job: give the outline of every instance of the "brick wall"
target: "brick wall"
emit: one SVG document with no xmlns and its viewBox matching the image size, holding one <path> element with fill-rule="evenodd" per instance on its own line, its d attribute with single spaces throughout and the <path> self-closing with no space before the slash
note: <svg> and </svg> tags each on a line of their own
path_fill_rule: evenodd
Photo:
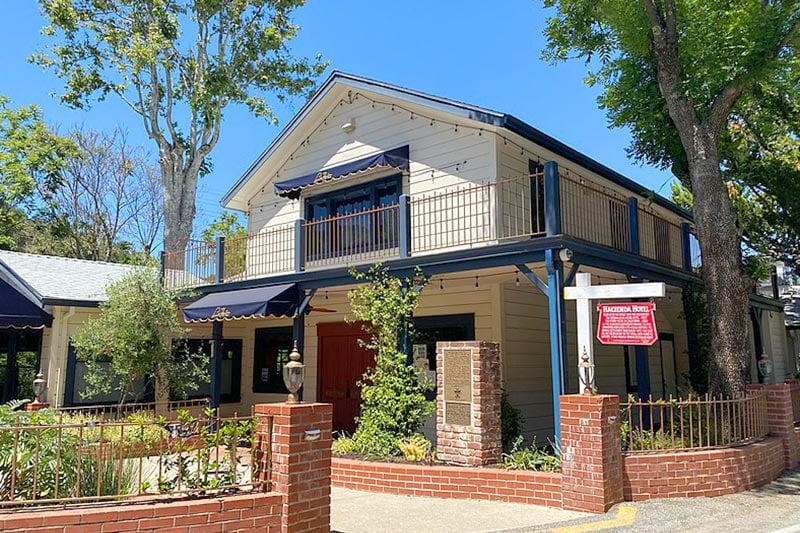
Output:
<svg viewBox="0 0 800 533">
<path fill-rule="evenodd" d="M 484 468 L 371 462 L 338 458 L 334 458 L 332 464 L 332 484 L 337 487 L 383 493 L 446 498 L 496 501 L 542 505 L 561 508 L 561 473 L 502 470 L 498 468 Z"/>
<path fill-rule="evenodd" d="M 117 532 L 173 533 L 206 532 L 243 532 L 279 533 L 281 529 L 280 516 L 284 495 L 277 493 L 253 493 L 214 498 L 143 504 L 110 504 L 92 507 L 72 506 L 55 510 L 30 509 L 0 513 L 0 531 L 8 533 L 94 533 Z"/>
<path fill-rule="evenodd" d="M 471 466 L 483 466 L 498 463 L 502 453 L 501 416 L 501 393 L 502 395 L 500 348 L 498 343 L 479 341 L 467 341 L 463 342 L 437 342 L 437 456 L 441 461 L 452 464 Z M 471 351 L 471 390 L 470 425 L 460 425 L 447 423 L 445 389 L 445 376 L 443 350 L 462 349 Z"/>
<path fill-rule="evenodd" d="M 657 498 L 716 496 L 749 490 L 769 483 L 781 475 L 784 469 L 782 443 L 779 438 L 769 438 L 760 442 L 740 447 L 697 451 L 653 452 L 632 452 L 623 456 L 624 487 L 625 499 L 631 501 L 639 501 Z"/>
<path fill-rule="evenodd" d="M 785 383 L 787 384 L 752 384 L 747 386 L 748 392 L 762 392 L 767 394 L 767 421 L 771 435 L 780 439 L 782 443 L 784 463 L 785 468 L 790 469 L 798 465 L 800 461 L 800 441 L 794 425 L 794 416 L 792 398 L 792 389 L 799 385 Z"/>
</svg>

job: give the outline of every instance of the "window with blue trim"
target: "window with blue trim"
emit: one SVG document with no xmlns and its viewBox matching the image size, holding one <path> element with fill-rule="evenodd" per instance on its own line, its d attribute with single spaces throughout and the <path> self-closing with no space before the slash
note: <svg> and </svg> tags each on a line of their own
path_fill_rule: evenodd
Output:
<svg viewBox="0 0 800 533">
<path fill-rule="evenodd" d="M 397 247 L 399 242 L 399 220 L 398 209 L 391 209 L 392 206 L 397 206 L 402 192 L 402 174 L 392 176 L 364 184 L 317 195 L 306 199 L 305 204 L 305 218 L 310 229 L 307 235 L 307 259 L 312 261 L 381 250 Z"/>
</svg>

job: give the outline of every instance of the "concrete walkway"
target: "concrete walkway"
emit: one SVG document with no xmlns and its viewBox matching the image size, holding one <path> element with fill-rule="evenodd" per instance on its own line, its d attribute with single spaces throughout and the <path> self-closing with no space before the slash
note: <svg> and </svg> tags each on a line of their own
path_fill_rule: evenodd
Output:
<svg viewBox="0 0 800 533">
<path fill-rule="evenodd" d="M 403 496 L 356 491 L 338 488 L 332 488 L 332 531 L 340 533 L 396 533 L 403 532 L 426 533 L 444 533 L 493 532 L 518 529 L 540 529 L 549 525 L 584 518 L 592 515 L 539 506 L 482 501 L 458 500 Z"/>
</svg>

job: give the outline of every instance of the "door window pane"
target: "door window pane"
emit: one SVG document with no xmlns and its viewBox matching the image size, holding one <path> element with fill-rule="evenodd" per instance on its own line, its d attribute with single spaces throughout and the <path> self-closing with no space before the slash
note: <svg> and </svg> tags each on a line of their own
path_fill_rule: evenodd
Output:
<svg viewBox="0 0 800 533">
<path fill-rule="evenodd" d="M 282 374 L 283 368 L 289 361 L 289 356 L 292 346 L 292 327 L 280 327 L 278 328 L 262 328 L 255 330 L 253 391 L 260 393 L 288 393 L 283 380 Z"/>
<path fill-rule="evenodd" d="M 220 387 L 222 403 L 238 403 L 241 398 L 240 388 L 241 382 L 241 361 L 242 339 L 223 339 L 222 344 L 221 379 Z M 211 393 L 211 367 L 212 339 L 185 339 L 175 343 L 174 352 L 175 356 L 186 357 L 195 357 L 199 354 L 207 356 L 205 373 L 209 379 L 197 383 L 195 390 L 188 393 L 188 399 L 198 399 L 210 397 Z"/>
</svg>

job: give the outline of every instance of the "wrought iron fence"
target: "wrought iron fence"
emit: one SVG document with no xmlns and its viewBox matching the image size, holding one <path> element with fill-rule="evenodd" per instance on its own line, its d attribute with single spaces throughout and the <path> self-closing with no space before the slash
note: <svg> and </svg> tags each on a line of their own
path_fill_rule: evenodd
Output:
<svg viewBox="0 0 800 533">
<path fill-rule="evenodd" d="M 185 250 L 176 252 L 168 252 L 164 254 L 163 279 L 166 286 L 171 288 L 196 287 L 214 283 L 217 270 L 216 244 L 203 241 L 190 241 Z"/>
<path fill-rule="evenodd" d="M 304 257 L 306 266 L 311 267 L 381 259 L 398 255 L 400 235 L 399 204 L 395 204 L 316 220 L 311 220 L 304 223 L 305 244 Z"/>
<path fill-rule="evenodd" d="M 800 383 L 791 383 L 791 394 L 793 413 L 793 419 L 796 425 L 800 425 Z"/>
<path fill-rule="evenodd" d="M 235 281 L 257 277 L 289 272 L 294 269 L 294 225 L 288 224 L 279 226 L 266 228 L 259 232 L 246 236 L 229 238 L 225 239 L 225 250 L 223 270 L 223 280 L 228 281 Z"/>
<path fill-rule="evenodd" d="M 630 220 L 628 200 L 620 195 L 597 184 L 582 178 L 575 178 L 562 174 L 560 178 L 560 194 L 562 229 L 563 233 L 580 239 L 604 245 L 619 250 L 628 252 L 632 251 L 630 239 Z"/>
<path fill-rule="evenodd" d="M 682 251 L 682 234 L 680 226 L 658 215 L 643 207 L 639 207 L 639 221 L 640 253 L 644 256 L 657 261 L 663 264 L 670 265 L 676 268 L 682 268 L 683 264 Z"/>
<path fill-rule="evenodd" d="M 410 200 L 412 243 L 412 251 L 419 252 L 465 246 L 481 243 L 544 235 L 545 229 L 544 177 L 542 172 L 537 174 L 501 179 L 491 182 L 468 184 L 452 189 L 414 197 Z"/>
<path fill-rule="evenodd" d="M 175 420 L 180 414 L 185 412 L 193 416 L 201 416 L 210 405 L 210 400 L 206 398 L 201 399 L 181 400 L 161 402 L 132 402 L 108 404 L 97 404 L 84 406 L 60 407 L 56 411 L 68 416 L 77 416 L 98 421 L 107 420 L 122 420 L 132 415 L 146 415 L 163 417 L 168 420 Z"/>
<path fill-rule="evenodd" d="M 764 438 L 768 434 L 766 394 L 760 393 L 736 399 L 725 399 L 706 396 L 694 398 L 640 401 L 633 401 L 621 404 L 621 425 L 623 450 L 630 451 L 665 450 L 721 447 L 745 444 Z"/>
<path fill-rule="evenodd" d="M 36 413 L 19 413 L 13 421 L 0 426 L 0 507 L 63 503 L 93 502 L 139 498 L 177 497 L 200 493 L 210 495 L 243 490 L 269 490 L 264 481 L 269 480 L 271 417 L 222 417 L 210 410 L 197 417 L 184 413 L 170 421 L 137 412 L 118 420 L 109 421 L 79 414 L 43 410 Z"/>
</svg>

